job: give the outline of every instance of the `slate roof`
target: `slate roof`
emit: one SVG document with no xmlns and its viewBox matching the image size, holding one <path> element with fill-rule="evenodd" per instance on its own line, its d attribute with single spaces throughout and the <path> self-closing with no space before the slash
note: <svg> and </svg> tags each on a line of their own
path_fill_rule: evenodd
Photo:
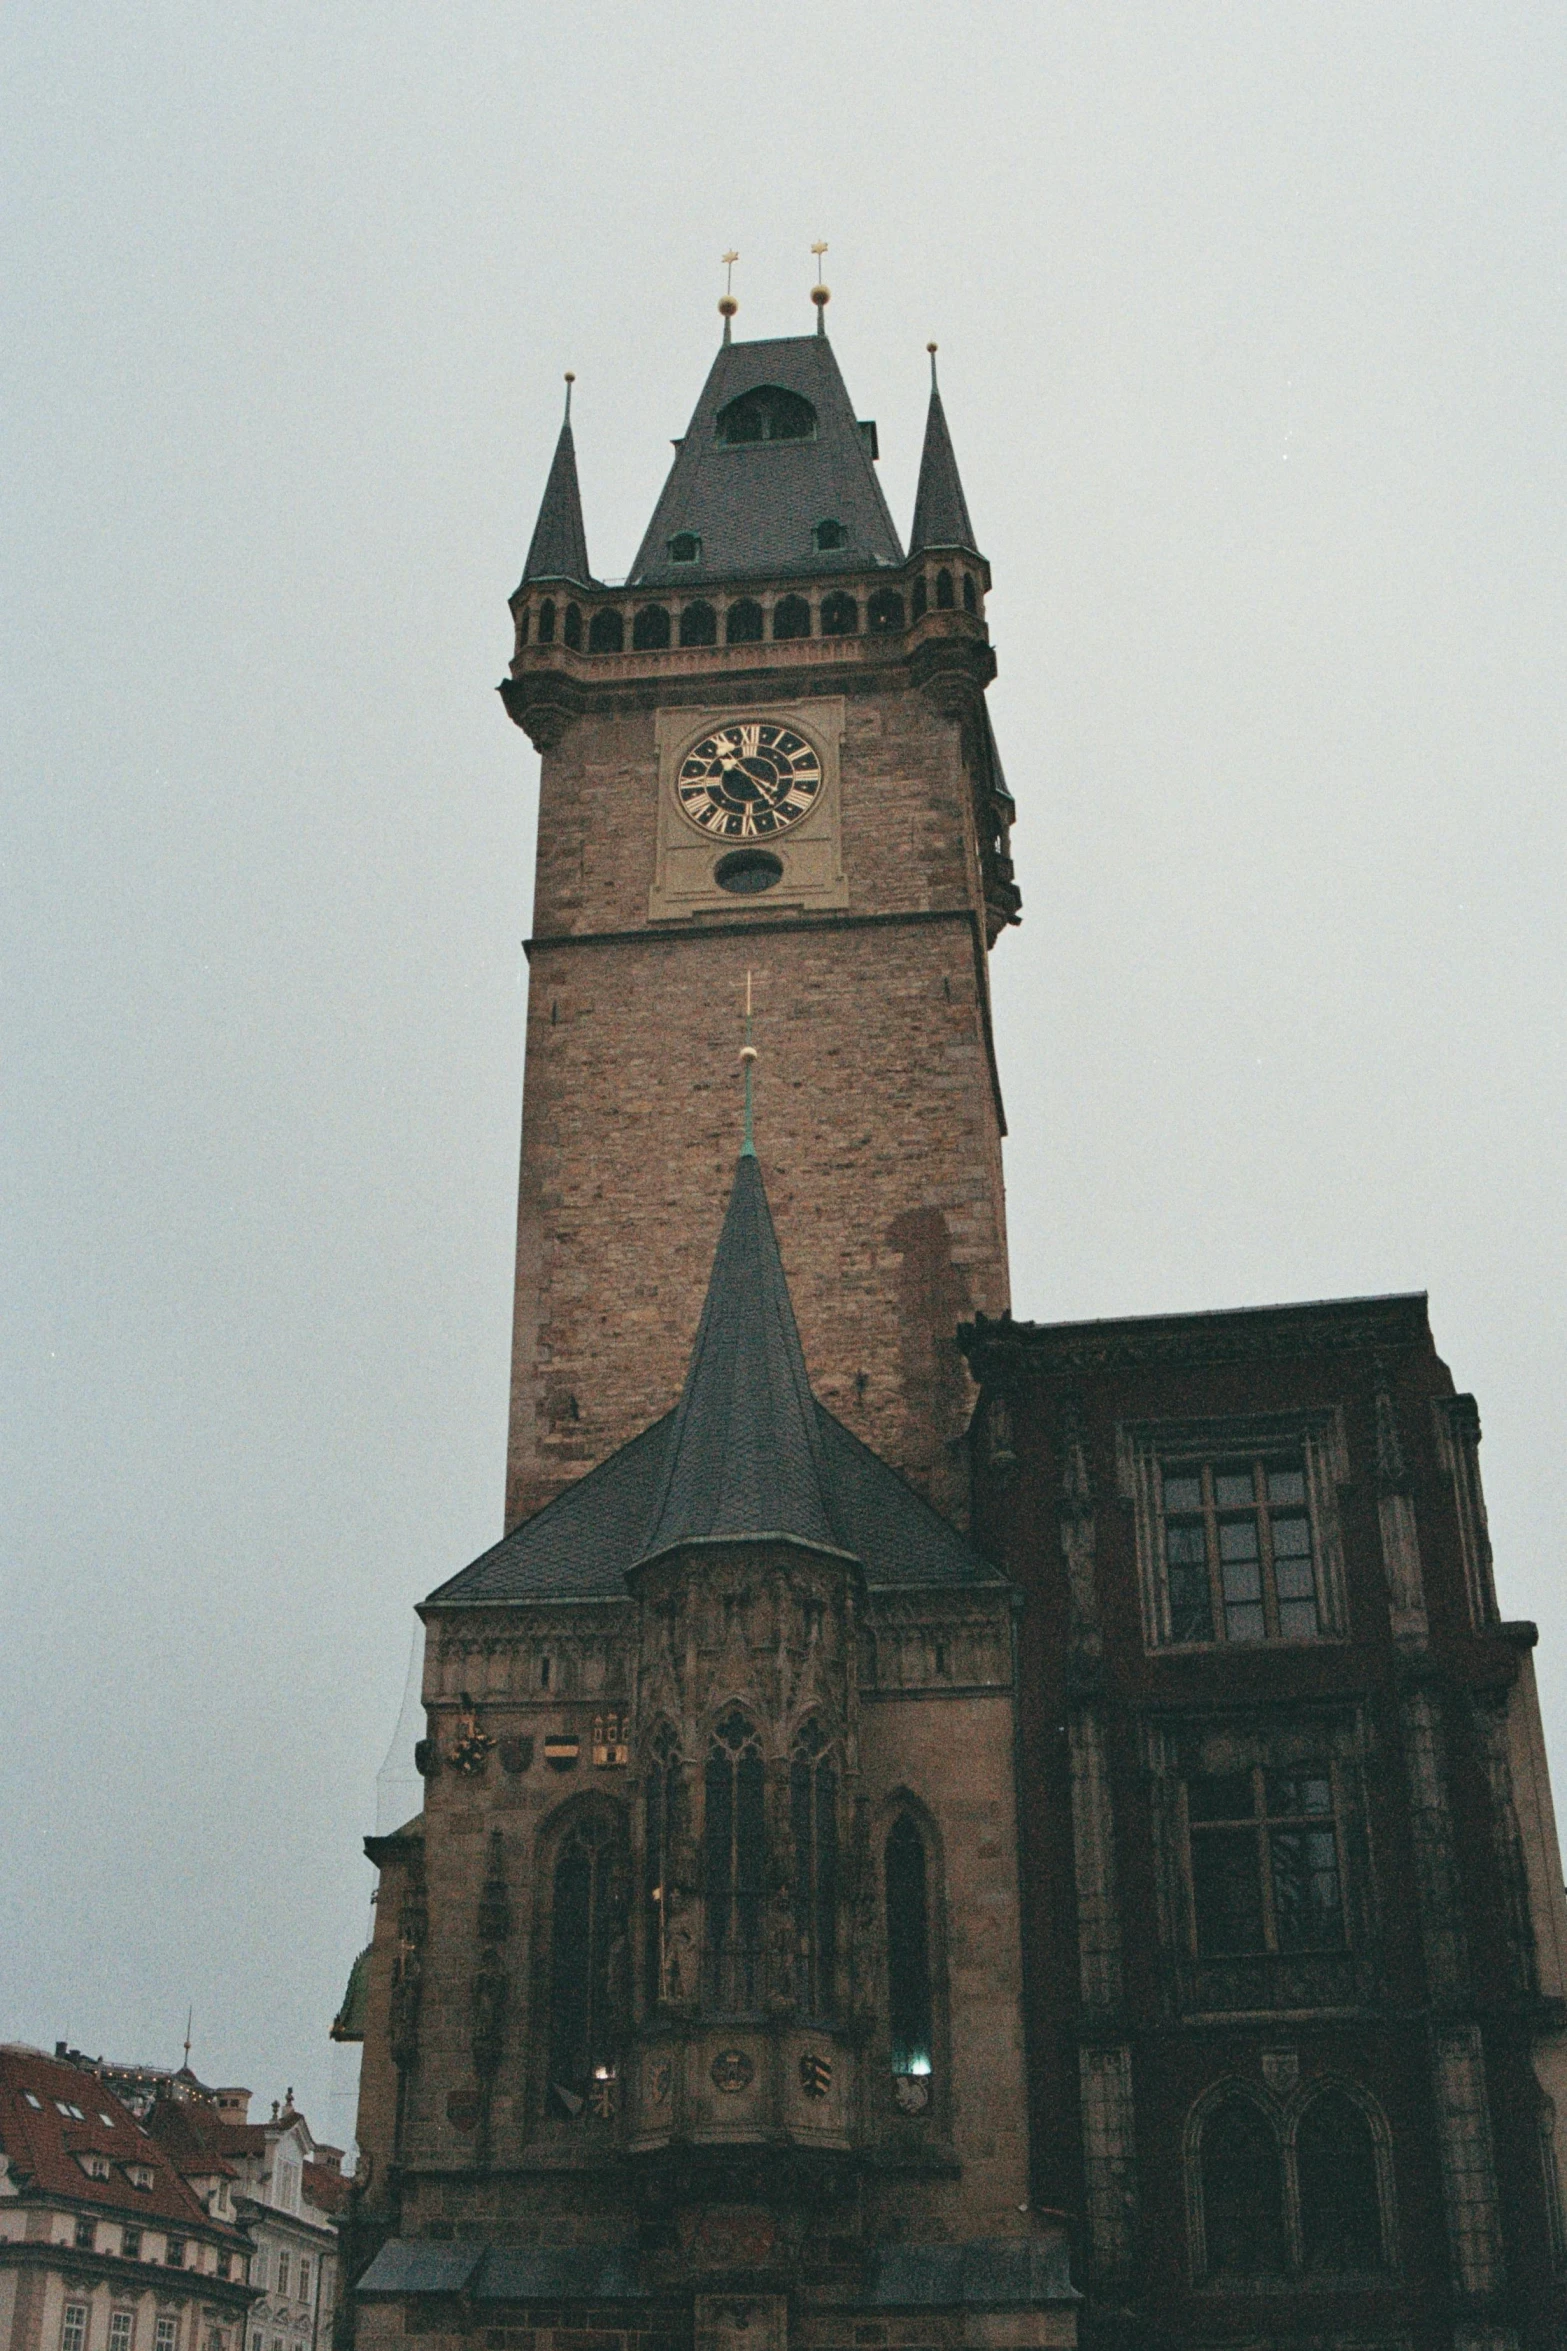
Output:
<svg viewBox="0 0 1567 2351">
<path fill-rule="evenodd" d="M 659 1498 L 643 1539 L 648 1557 L 693 1540 L 781 1533 L 827 1549 L 840 1548 L 827 1501 L 824 1445 L 758 1162 L 749 1146 L 740 1155 L 683 1393 L 667 1443 Z"/>
<path fill-rule="evenodd" d="M 932 384 L 910 542 L 911 555 L 927 548 L 959 547 L 980 553 L 964 495 L 939 390 Z"/>
<path fill-rule="evenodd" d="M 966 1540 L 812 1395 L 758 1162 L 748 1150 L 741 1153 L 681 1402 L 431 1595 L 425 1607 L 443 1608 L 545 1600 L 593 1600 L 625 1597 L 629 1570 L 676 1545 L 773 1535 L 857 1558 L 871 1587 L 999 1584 L 1005 1580 Z"/>
<path fill-rule="evenodd" d="M 536 580 L 566 580 L 586 585 L 591 583 L 572 431 L 568 414 L 562 426 L 522 575 L 524 582 Z"/>
<path fill-rule="evenodd" d="M 721 345 L 630 573 L 631 586 L 667 586 L 788 572 L 817 575 L 903 563 L 903 551 L 873 468 L 869 428 L 860 428 L 827 337 L 812 335 Z M 810 401 L 819 419 L 815 439 L 726 445 L 716 435 L 719 412 L 741 394 L 764 385 L 779 386 Z M 829 518 L 847 526 L 848 544 L 838 550 L 817 552 L 812 542 L 815 524 Z M 703 548 L 697 564 L 671 564 L 667 551 L 669 539 L 687 531 L 699 536 Z"/>
</svg>

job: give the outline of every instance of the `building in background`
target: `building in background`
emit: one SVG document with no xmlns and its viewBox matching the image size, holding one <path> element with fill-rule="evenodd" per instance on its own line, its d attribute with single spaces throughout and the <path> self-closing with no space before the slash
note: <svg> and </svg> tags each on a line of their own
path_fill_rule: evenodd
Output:
<svg viewBox="0 0 1567 2351">
<path fill-rule="evenodd" d="M 199 2194 L 167 2150 L 98 2074 L 66 2059 L 11 2045 L 0 2050 L 0 2351 L 246 2351 L 246 2319 L 254 2297 L 247 2273 L 249 2244 L 227 2171 L 214 2168 Z"/>
<path fill-rule="evenodd" d="M 244 2351 L 328 2351 L 338 2298 L 337 2228 L 349 2187 L 341 2169 L 342 2149 L 315 2141 L 305 2118 L 294 2109 L 291 2091 L 264 2122 L 248 2120 L 248 2093 L 230 2094 L 230 2110 L 221 2113 L 204 2100 L 177 2095 L 158 2098 L 147 2125 L 196 2194 L 205 2194 L 221 2182 L 249 2242 L 249 2282 L 257 2292 Z M 244 2096 L 244 2110 L 232 2106 L 234 2096 Z"/>
</svg>

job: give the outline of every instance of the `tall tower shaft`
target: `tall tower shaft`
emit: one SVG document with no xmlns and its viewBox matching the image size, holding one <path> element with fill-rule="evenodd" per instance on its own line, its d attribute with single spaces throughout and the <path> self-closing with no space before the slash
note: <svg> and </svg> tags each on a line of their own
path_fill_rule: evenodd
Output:
<svg viewBox="0 0 1567 2351">
<path fill-rule="evenodd" d="M 758 1138 L 813 1385 L 833 1411 L 939 1504 L 962 1514 L 955 1448 L 972 1393 L 953 1336 L 958 1322 L 1008 1305 L 999 1090 L 991 1033 L 987 953 L 1019 906 L 1006 844 L 1012 811 L 983 699 L 995 666 L 983 610 L 990 570 L 978 551 L 934 390 L 910 554 L 901 547 L 875 475 L 876 428 L 855 418 L 828 340 L 816 335 L 721 348 L 625 586 L 597 584 L 589 574 L 570 425 L 564 428 L 514 611 L 516 649 L 502 696 L 542 756 L 522 1142 L 507 1519 L 512 1525 L 674 1403 L 696 1328 L 734 1136 L 729 1075 L 748 970 L 767 1075 Z"/>
</svg>

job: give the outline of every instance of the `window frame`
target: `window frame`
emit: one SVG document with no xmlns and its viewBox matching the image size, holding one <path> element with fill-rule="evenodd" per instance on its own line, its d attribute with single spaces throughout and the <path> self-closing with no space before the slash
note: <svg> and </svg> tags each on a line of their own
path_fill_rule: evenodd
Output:
<svg viewBox="0 0 1567 2351">
<path fill-rule="evenodd" d="M 1184 2131 L 1183 2166 L 1187 2212 L 1187 2257 L 1190 2282 L 1196 2291 L 1225 2298 L 1262 2294 L 1387 2290 L 1399 2282 L 1402 2272 L 1392 2138 L 1385 2112 L 1371 2092 L 1334 2070 L 1300 2079 L 1284 2097 L 1250 2079 L 1230 2073 L 1209 2086 L 1189 2110 Z M 1285 2268 L 1242 2276 L 1214 2274 L 1209 2255 L 1203 2156 L 1205 2135 L 1210 2122 L 1228 2103 L 1250 2104 L 1273 2135 L 1279 2156 Z M 1307 2265 L 1305 2219 L 1300 2192 L 1299 2143 L 1302 2125 L 1323 2099 L 1342 2097 L 1359 2111 L 1371 2140 L 1375 2168 L 1380 2261 L 1371 2271 L 1348 2272 L 1312 2269 Z"/>
<path fill-rule="evenodd" d="M 618 2100 L 626 2037 L 630 2026 L 626 1981 L 633 1930 L 630 1838 L 625 1806 L 597 1791 L 569 1799 L 546 1823 L 537 1843 L 532 2012 L 539 2026 L 531 2035 L 529 2090 L 532 2129 L 549 2137 L 575 2138 L 611 2124 Z M 577 2109 L 553 2095 L 561 2075 L 557 2031 L 568 2023 L 561 2003 L 567 1956 L 557 1952 L 563 1867 L 574 1852 L 588 1867 L 588 1920 L 596 1954 L 594 1982 L 581 2018 L 588 2070 Z"/>
<path fill-rule="evenodd" d="M 1145 1722 L 1141 1742 L 1150 1787 L 1162 1953 L 1177 2011 L 1185 2017 L 1280 2019 L 1287 2016 L 1339 2017 L 1359 2012 L 1376 1999 L 1380 1977 L 1381 1916 L 1366 1783 L 1372 1739 L 1363 1703 L 1351 1699 L 1197 1714 L 1162 1714 Z M 1275 1773 L 1331 1773 L 1344 1940 L 1341 1948 L 1279 1949 L 1221 1954 L 1199 1950 L 1186 1782 L 1199 1775 L 1228 1776 L 1259 1768 Z"/>
<path fill-rule="evenodd" d="M 1334 1407 L 1309 1407 L 1290 1413 L 1122 1422 L 1117 1429 L 1118 1485 L 1121 1496 L 1133 1505 L 1136 1554 L 1145 1650 L 1151 1655 L 1271 1655 L 1311 1653 L 1348 1637 L 1344 1553 L 1337 1492 L 1349 1477 L 1341 1411 Z M 1178 1639 L 1173 1636 L 1166 1551 L 1165 1476 L 1186 1469 L 1244 1461 L 1269 1466 L 1302 1465 L 1304 1472 L 1304 1508 L 1311 1530 L 1318 1624 L 1315 1635 L 1265 1635 L 1261 1640 L 1228 1638 L 1216 1625 L 1223 1620 L 1216 1558 L 1208 1560 L 1212 1607 L 1222 1612 L 1206 1639 Z M 1264 1516 L 1272 1507 L 1259 1495 L 1255 1468 L 1253 1512 Z"/>
<path fill-rule="evenodd" d="M 62 2311 L 60 2335 L 60 2351 L 87 2351 L 90 2334 L 90 2304 L 73 2298 L 66 2301 Z"/>
<path fill-rule="evenodd" d="M 1238 1957 L 1279 1958 L 1325 1954 L 1336 1957 L 1350 1952 L 1353 1942 L 1346 1898 L 1347 1862 L 1341 1815 L 1343 1810 L 1340 1775 L 1330 1754 L 1317 1762 L 1283 1767 L 1301 1776 L 1326 1776 L 1332 1797 L 1328 1814 L 1273 1809 L 1267 1782 L 1282 1775 L 1280 1768 L 1255 1760 L 1231 1773 L 1183 1773 L 1180 1784 L 1180 1803 L 1189 1903 L 1190 1956 L 1195 1960 Z M 1278 1871 L 1274 1849 L 1274 1836 L 1302 1829 L 1320 1834 L 1325 1823 L 1332 1833 L 1341 1940 L 1335 1944 L 1287 1946 L 1281 1938 L 1278 1919 Z M 1263 1942 L 1254 1949 L 1227 1952 L 1203 1950 L 1197 1859 L 1198 1842 L 1217 1844 L 1220 1837 L 1248 1832 L 1253 1842 Z M 1193 1821 L 1190 1793 L 1194 1780 L 1245 1777 L 1251 1781 L 1252 1811 Z"/>
<path fill-rule="evenodd" d="M 133 2307 L 118 2306 L 111 2308 L 107 2339 L 107 2351 L 134 2351 L 136 2313 Z"/>
</svg>

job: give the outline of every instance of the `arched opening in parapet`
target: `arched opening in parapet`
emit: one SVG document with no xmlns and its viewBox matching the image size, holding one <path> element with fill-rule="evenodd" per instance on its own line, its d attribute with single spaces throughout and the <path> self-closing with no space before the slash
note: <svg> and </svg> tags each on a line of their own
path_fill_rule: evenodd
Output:
<svg viewBox="0 0 1567 2351">
<path fill-rule="evenodd" d="M 720 442 L 734 447 L 765 442 L 806 440 L 816 438 L 818 421 L 815 409 L 807 399 L 778 385 L 759 385 L 728 403 L 719 413 L 716 424 L 717 437 Z"/>
</svg>

